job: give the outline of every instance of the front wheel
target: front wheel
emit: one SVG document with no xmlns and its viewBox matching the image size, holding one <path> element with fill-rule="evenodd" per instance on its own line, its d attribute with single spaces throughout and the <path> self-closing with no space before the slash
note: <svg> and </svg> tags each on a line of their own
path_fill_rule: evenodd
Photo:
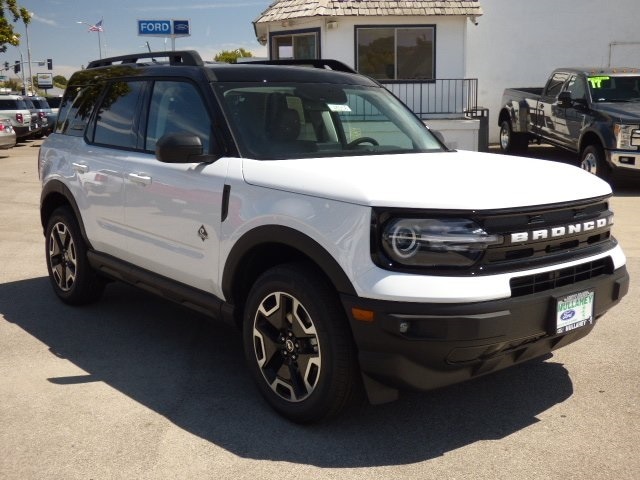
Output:
<svg viewBox="0 0 640 480">
<path fill-rule="evenodd" d="M 97 275 L 88 262 L 86 245 L 75 217 L 67 207 L 60 207 L 54 211 L 48 221 L 45 233 L 46 241 L 46 257 L 50 281 L 57 296 L 66 303 L 76 305 L 91 303 L 99 299 L 104 289 L 105 281 Z"/>
<path fill-rule="evenodd" d="M 600 178 L 610 183 L 612 174 L 611 168 L 607 165 L 603 149 L 597 145 L 589 145 L 583 150 L 581 154 L 580 167 L 585 170 L 596 175 Z"/>
<path fill-rule="evenodd" d="M 246 360 L 261 393 L 270 405 L 284 417 L 300 424 L 322 420 L 338 415 L 360 396 L 360 378 L 354 345 L 344 312 L 335 291 L 312 269 L 302 264 L 289 264 L 272 268 L 259 277 L 249 295 L 245 310 L 243 336 Z"/>
</svg>

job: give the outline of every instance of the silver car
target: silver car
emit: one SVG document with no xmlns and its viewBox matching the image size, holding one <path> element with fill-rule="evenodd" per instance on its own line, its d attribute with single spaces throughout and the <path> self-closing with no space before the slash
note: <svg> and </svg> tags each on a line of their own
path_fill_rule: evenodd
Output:
<svg viewBox="0 0 640 480">
<path fill-rule="evenodd" d="M 16 145 L 16 134 L 12 126 L 10 119 L 4 118 L 0 118 L 0 149 L 10 149 Z"/>
</svg>

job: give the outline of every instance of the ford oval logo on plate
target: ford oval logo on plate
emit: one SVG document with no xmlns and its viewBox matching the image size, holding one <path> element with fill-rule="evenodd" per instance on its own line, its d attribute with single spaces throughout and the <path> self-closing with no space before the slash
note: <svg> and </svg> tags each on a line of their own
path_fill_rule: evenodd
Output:
<svg viewBox="0 0 640 480">
<path fill-rule="evenodd" d="M 569 310 L 562 313 L 561 318 L 562 321 L 565 321 L 569 320 L 574 317 L 576 312 L 572 309 L 573 310 Z"/>
</svg>

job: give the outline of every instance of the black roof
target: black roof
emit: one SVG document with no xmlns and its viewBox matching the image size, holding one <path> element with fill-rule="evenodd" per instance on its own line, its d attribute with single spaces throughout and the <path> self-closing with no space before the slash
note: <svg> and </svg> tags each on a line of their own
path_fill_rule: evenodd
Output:
<svg viewBox="0 0 640 480">
<path fill-rule="evenodd" d="M 374 86 L 379 84 L 373 80 L 362 75 L 339 61 L 327 59 L 259 61 L 249 61 L 237 64 L 232 64 L 203 61 L 196 51 L 171 51 L 169 52 L 150 52 L 111 57 L 90 62 L 86 69 L 76 74 L 85 80 L 102 76 L 111 77 L 114 70 L 125 76 L 152 75 L 195 75 L 197 69 L 201 75 L 204 71 L 210 81 L 233 82 L 282 82 L 346 84 Z"/>
</svg>

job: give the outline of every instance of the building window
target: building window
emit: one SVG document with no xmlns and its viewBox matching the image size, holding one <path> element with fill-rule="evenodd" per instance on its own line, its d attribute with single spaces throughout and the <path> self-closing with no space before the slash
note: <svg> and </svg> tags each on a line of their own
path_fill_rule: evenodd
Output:
<svg viewBox="0 0 640 480">
<path fill-rule="evenodd" d="M 380 80 L 435 80 L 435 26 L 391 26 L 375 27 L 356 27 L 356 56 L 357 70 L 361 73 Z"/>
<path fill-rule="evenodd" d="M 304 31 L 275 33 L 271 37 L 271 59 L 275 60 L 288 59 L 315 59 L 320 58 L 319 49 L 319 30 L 315 29 L 311 31 L 309 30 Z"/>
</svg>

